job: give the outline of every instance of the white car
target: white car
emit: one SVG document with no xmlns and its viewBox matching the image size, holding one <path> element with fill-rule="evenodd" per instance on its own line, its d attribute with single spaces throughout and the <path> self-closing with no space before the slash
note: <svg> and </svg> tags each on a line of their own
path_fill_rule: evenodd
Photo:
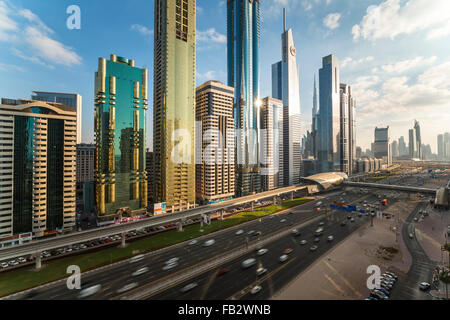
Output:
<svg viewBox="0 0 450 320">
<path fill-rule="evenodd" d="M 8 263 L 4 262 L 0 264 L 0 267 L 3 268 L 7 268 L 9 266 Z"/>
<path fill-rule="evenodd" d="M 240 229 L 242 230 L 238 230 L 235 234 L 236 235 L 240 235 L 244 233 L 244 230 Z"/>
<path fill-rule="evenodd" d="M 163 268 L 163 270 L 166 270 L 164 271 L 172 269 L 177 266 L 178 266 L 178 263 L 177 262 L 173 262 L 173 263 L 166 264 Z"/>
<path fill-rule="evenodd" d="M 122 289 L 117 290 L 117 294 L 118 292 L 119 294 L 130 290 L 138 286 L 138 283 L 134 282 L 129 284 L 128 284 L 121 288 Z"/>
<path fill-rule="evenodd" d="M 264 248 L 259 250 L 258 249 L 257 255 L 260 256 L 261 256 L 267 253 L 268 251 L 269 250 Z"/>
<path fill-rule="evenodd" d="M 195 283 L 191 283 L 183 287 L 180 291 L 183 293 L 187 292 L 198 286 L 198 284 L 194 282 Z"/>
<path fill-rule="evenodd" d="M 143 274 L 149 271 L 149 268 L 148 267 L 145 267 L 141 268 L 136 271 L 131 275 L 133 276 L 138 276 Z"/>
<path fill-rule="evenodd" d="M 428 289 L 432 286 L 429 283 L 425 282 L 421 282 L 419 285 L 419 289 L 423 291 L 429 290 Z"/>
<path fill-rule="evenodd" d="M 302 240 L 301 242 L 300 240 L 300 245 L 306 245 L 307 243 L 307 241 L 306 240 Z"/>
<path fill-rule="evenodd" d="M 144 255 L 140 254 L 142 255 L 139 255 L 135 256 L 130 259 L 130 263 L 133 263 L 138 262 L 144 259 Z"/>
<path fill-rule="evenodd" d="M 20 257 L 16 260 L 20 263 L 25 263 L 26 261 L 27 260 L 23 257 Z"/>
<path fill-rule="evenodd" d="M 258 268 L 256 272 L 257 276 L 260 276 L 266 273 L 268 271 L 266 270 L 268 269 L 264 268 L 260 267 L 262 268 Z"/>
<path fill-rule="evenodd" d="M 262 287 L 258 285 L 254 286 L 251 290 L 251 294 L 255 294 L 261 291 Z"/>
<path fill-rule="evenodd" d="M 197 244 L 198 241 L 197 240 L 193 240 L 189 242 L 190 247 L 191 246 Z"/>
<path fill-rule="evenodd" d="M 215 245 L 215 240 L 213 239 L 211 239 L 207 241 L 203 244 L 204 247 L 208 247 L 213 245 L 214 243 Z"/>
<path fill-rule="evenodd" d="M 334 240 L 334 238 L 331 234 L 329 237 L 328 235 L 327 241 L 330 242 Z"/>
<path fill-rule="evenodd" d="M 283 219 L 279 221 L 282 223 L 286 222 L 286 219 Z"/>
<path fill-rule="evenodd" d="M 248 232 L 248 235 L 251 235 L 255 233 L 255 230 L 252 230 Z"/>
<path fill-rule="evenodd" d="M 165 263 L 168 264 L 178 263 L 179 259 L 178 257 L 175 257 L 170 259 Z"/>
<path fill-rule="evenodd" d="M 245 269 L 250 267 L 256 264 L 256 260 L 254 258 L 250 258 L 242 262 L 241 266 Z"/>
<path fill-rule="evenodd" d="M 85 289 L 81 290 L 78 296 L 80 299 L 88 297 L 93 295 L 99 291 L 101 290 L 101 286 L 102 285 L 98 284 Z"/>
<path fill-rule="evenodd" d="M 286 255 L 282 255 L 281 257 L 280 255 L 279 261 L 281 262 L 285 262 L 288 258 L 288 256 Z"/>
<path fill-rule="evenodd" d="M 8 264 L 10 265 L 8 266 L 15 266 L 19 264 L 20 263 L 14 260 L 11 261 L 10 260 Z"/>
</svg>

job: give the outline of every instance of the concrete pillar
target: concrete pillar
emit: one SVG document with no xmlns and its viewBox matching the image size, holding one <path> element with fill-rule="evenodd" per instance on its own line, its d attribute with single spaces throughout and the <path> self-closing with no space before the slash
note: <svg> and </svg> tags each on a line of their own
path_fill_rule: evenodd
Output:
<svg viewBox="0 0 450 320">
<path fill-rule="evenodd" d="M 253 213 L 254 209 L 254 201 L 252 201 L 251 204 L 251 210 Z"/>
<path fill-rule="evenodd" d="M 39 270 L 40 268 L 41 270 L 41 254 L 39 254 L 39 255 L 35 257 L 35 269 Z"/>
<path fill-rule="evenodd" d="M 291 201 L 294 200 L 294 192 L 291 192 L 290 195 L 290 199 Z"/>
<path fill-rule="evenodd" d="M 224 220 L 224 214 L 225 210 L 222 209 L 220 212 L 220 220 Z"/>
<path fill-rule="evenodd" d="M 182 221 L 179 221 L 178 223 L 178 227 L 177 231 L 179 232 L 183 232 L 183 225 Z"/>
<path fill-rule="evenodd" d="M 125 233 L 122 233 L 121 242 L 121 246 L 119 247 L 124 248 L 126 245 L 126 238 Z"/>
</svg>

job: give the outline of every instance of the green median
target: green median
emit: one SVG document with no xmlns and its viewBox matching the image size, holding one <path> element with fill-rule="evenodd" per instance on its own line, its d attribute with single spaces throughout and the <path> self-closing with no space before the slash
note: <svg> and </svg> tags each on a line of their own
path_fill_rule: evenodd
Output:
<svg viewBox="0 0 450 320">
<path fill-rule="evenodd" d="M 219 220 L 213 220 L 210 225 L 203 225 L 203 232 L 200 232 L 200 226 L 197 224 L 185 227 L 183 232 L 178 232 L 174 230 L 160 233 L 156 235 L 147 237 L 133 242 L 129 242 L 125 248 L 116 247 L 116 246 L 93 252 L 43 262 L 43 268 L 38 271 L 34 269 L 34 265 L 7 272 L 0 273 L 0 297 L 8 295 L 64 278 L 68 276 L 66 272 L 68 266 L 73 265 L 79 266 L 82 272 L 97 268 L 108 264 L 129 258 L 134 255 L 156 250 L 208 234 L 269 215 L 290 208 L 309 202 L 312 199 L 302 198 L 289 201 L 285 201 L 283 204 L 275 206 L 274 205 L 256 209 L 252 212 L 242 212 L 226 218 L 223 221 Z"/>
</svg>

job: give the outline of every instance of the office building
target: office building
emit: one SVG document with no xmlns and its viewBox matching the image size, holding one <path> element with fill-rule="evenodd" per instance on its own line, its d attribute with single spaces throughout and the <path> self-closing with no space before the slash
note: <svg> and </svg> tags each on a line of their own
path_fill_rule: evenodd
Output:
<svg viewBox="0 0 450 320">
<path fill-rule="evenodd" d="M 272 96 L 277 99 L 283 101 L 284 109 L 284 130 L 283 134 L 284 140 L 284 185 L 288 186 L 299 183 L 300 175 L 300 168 L 302 155 L 301 152 L 301 126 L 300 119 L 301 115 L 300 98 L 300 67 L 297 61 L 297 53 L 294 42 L 292 29 L 286 29 L 286 10 L 284 10 L 284 31 L 282 35 L 282 48 L 281 52 L 282 60 L 272 65 Z"/>
<path fill-rule="evenodd" d="M 313 155 L 314 159 L 318 159 L 318 132 L 319 128 L 318 127 L 319 121 L 318 116 L 319 118 L 318 103 L 318 98 L 316 82 L 316 76 L 314 76 L 314 86 L 313 99 L 312 120 L 312 128 L 313 150 Z"/>
<path fill-rule="evenodd" d="M 0 173 L 0 238 L 29 233 L 36 237 L 44 236 L 47 232 L 72 229 L 75 225 L 76 203 L 76 113 L 73 107 L 57 103 L 22 99 L 18 100 L 2 99 L 0 106 Z"/>
<path fill-rule="evenodd" d="M 421 136 L 421 131 L 419 122 L 416 119 L 414 122 L 414 129 L 416 136 L 416 144 L 417 150 L 415 150 L 415 158 L 422 159 L 423 159 L 422 143 Z"/>
<path fill-rule="evenodd" d="M 260 192 L 261 186 L 259 152 L 259 108 L 261 104 L 259 93 L 260 88 L 259 81 L 260 76 L 259 67 L 260 23 L 260 0 L 251 1 L 243 0 L 228 0 L 227 5 L 227 49 L 228 71 L 228 86 L 235 88 L 234 109 L 234 117 L 236 133 L 236 186 L 235 190 L 236 196 L 243 196 Z"/>
<path fill-rule="evenodd" d="M 269 97 L 267 97 L 262 100 L 261 112 L 261 164 L 262 190 L 267 191 L 284 186 L 284 181 L 283 176 L 285 172 L 283 169 L 283 161 L 284 135 L 283 125 L 287 124 L 285 123 L 283 117 L 286 113 L 284 111 L 285 107 L 282 101 Z"/>
<path fill-rule="evenodd" d="M 408 154 L 408 149 L 406 145 L 405 140 L 403 136 L 402 135 L 399 139 L 398 144 L 398 150 L 399 156 L 404 156 Z"/>
<path fill-rule="evenodd" d="M 319 94 L 320 98 L 319 102 L 320 106 L 319 113 L 318 152 L 318 160 L 319 172 L 327 172 L 340 171 L 341 166 L 340 155 L 341 116 L 340 107 L 340 77 L 338 60 L 334 55 L 330 55 L 323 58 L 322 62 L 323 66 L 319 71 Z"/>
<path fill-rule="evenodd" d="M 399 157 L 398 142 L 395 140 L 394 140 L 391 145 L 391 149 L 392 157 L 395 158 Z"/>
<path fill-rule="evenodd" d="M 150 152 L 148 148 L 146 150 L 146 161 L 147 181 L 147 204 L 149 208 L 154 202 L 153 199 L 153 152 Z"/>
<path fill-rule="evenodd" d="M 234 89 L 217 81 L 208 81 L 197 88 L 196 93 L 196 122 L 202 125 L 196 129 L 197 158 L 196 171 L 196 196 L 199 203 L 205 204 L 212 203 L 232 198 L 235 193 L 235 167 L 233 103 L 234 97 Z"/>
<path fill-rule="evenodd" d="M 356 155 L 355 160 L 358 159 L 360 159 L 362 156 L 362 148 L 360 147 L 356 147 Z"/>
<path fill-rule="evenodd" d="M 74 107 L 75 109 L 77 121 L 77 141 L 76 139 L 77 144 L 81 144 L 82 138 L 82 96 L 78 94 L 70 93 L 61 93 L 51 92 L 37 91 L 33 91 L 32 99 L 35 100 L 60 103 L 64 105 Z"/>
<path fill-rule="evenodd" d="M 409 155 L 411 159 L 416 158 L 417 152 L 417 136 L 414 128 L 409 130 Z"/>
<path fill-rule="evenodd" d="M 438 160 L 443 160 L 444 158 L 444 149 L 445 151 L 444 144 L 444 136 L 443 134 L 439 134 L 437 137 L 437 142 L 438 156 Z"/>
<path fill-rule="evenodd" d="M 392 166 L 392 158 L 390 142 L 390 130 L 388 125 L 386 128 L 375 128 L 375 132 L 374 153 L 374 157 L 382 160 L 382 163 L 388 166 Z"/>
<path fill-rule="evenodd" d="M 348 174 L 346 175 L 351 175 L 355 168 L 356 152 L 356 129 L 355 110 L 356 108 L 354 99 L 352 95 L 352 91 L 351 86 L 344 84 L 340 84 L 340 134 L 339 138 L 340 144 L 340 171 Z"/>
<path fill-rule="evenodd" d="M 77 162 L 76 163 L 76 178 L 77 184 L 81 184 L 85 182 L 95 182 L 95 152 L 96 148 L 95 144 L 77 144 L 76 149 Z"/>
<path fill-rule="evenodd" d="M 135 67 L 133 60 L 111 55 L 110 61 L 99 57 L 98 70 L 95 74 L 95 102 L 94 121 L 96 152 L 95 163 L 96 183 L 95 187 L 97 212 L 100 220 L 110 220 L 124 216 L 133 216 L 146 214 L 147 200 L 147 175 L 145 167 L 145 153 L 146 119 L 148 104 L 148 70 Z"/>
<path fill-rule="evenodd" d="M 165 203 L 168 212 L 184 210 L 195 206 L 195 154 L 194 150 L 195 130 L 195 90 L 196 46 L 196 0 L 155 0 L 154 39 L 154 117 L 153 131 L 154 181 L 154 203 Z"/>
</svg>

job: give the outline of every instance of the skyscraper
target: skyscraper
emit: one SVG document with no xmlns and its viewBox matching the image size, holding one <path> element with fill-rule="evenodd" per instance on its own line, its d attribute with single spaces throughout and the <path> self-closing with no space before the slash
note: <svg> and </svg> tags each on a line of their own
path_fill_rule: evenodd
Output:
<svg viewBox="0 0 450 320">
<path fill-rule="evenodd" d="M 312 120 L 312 126 L 313 152 L 313 156 L 316 160 L 318 156 L 318 121 L 319 123 L 318 115 L 319 117 L 318 108 L 318 99 L 316 81 L 316 77 L 314 74 L 314 86 L 313 99 Z"/>
<path fill-rule="evenodd" d="M 96 202 L 98 214 L 102 220 L 109 220 L 119 217 L 124 214 L 131 215 L 145 214 L 147 205 L 147 175 L 145 164 L 146 115 L 148 107 L 148 70 L 135 67 L 133 60 L 111 55 L 110 61 L 99 57 L 98 70 L 95 74 L 95 102 L 94 125 L 96 139 L 96 157 L 95 161 L 96 173 Z"/>
<path fill-rule="evenodd" d="M 393 158 L 397 158 L 399 156 L 398 143 L 396 140 L 394 140 L 391 145 L 391 149 L 392 155 Z"/>
<path fill-rule="evenodd" d="M 356 126 L 355 111 L 356 107 L 352 92 L 351 86 L 344 84 L 340 84 L 340 105 L 341 103 L 340 112 L 341 123 L 340 146 L 340 155 L 341 171 L 351 175 L 356 168 Z"/>
<path fill-rule="evenodd" d="M 423 159 L 422 144 L 421 135 L 421 131 L 419 122 L 416 119 L 414 122 L 414 128 L 416 136 L 416 143 L 417 149 L 415 152 L 415 157 L 419 159 Z"/>
<path fill-rule="evenodd" d="M 319 85 L 320 107 L 319 113 L 318 152 L 318 164 L 320 172 L 324 172 L 339 171 L 340 167 L 340 154 L 339 141 L 341 132 L 340 105 L 340 77 L 338 60 L 334 55 L 330 55 L 323 58 L 322 62 L 323 66 L 319 71 Z"/>
<path fill-rule="evenodd" d="M 195 205 L 195 154 L 194 150 L 195 128 L 195 79 L 196 57 L 196 0 L 155 0 L 154 39 L 154 134 L 153 138 L 154 172 L 154 203 L 166 203 L 167 212 L 173 212 L 189 208 Z"/>
<path fill-rule="evenodd" d="M 409 130 L 409 155 L 411 159 L 416 158 L 417 150 L 417 142 L 416 138 L 417 136 L 414 128 Z"/>
<path fill-rule="evenodd" d="M 375 132 L 374 153 L 374 157 L 377 159 L 381 159 L 383 163 L 389 166 L 393 165 L 392 164 L 392 158 L 390 140 L 390 129 L 388 125 L 386 128 L 375 128 Z"/>
<path fill-rule="evenodd" d="M 272 97 L 283 101 L 284 109 L 284 130 L 283 134 L 284 142 L 284 184 L 287 185 L 299 184 L 301 159 L 301 139 L 300 116 L 301 109 L 300 106 L 300 67 L 296 59 L 297 53 L 294 42 L 292 29 L 286 29 L 286 10 L 284 10 L 284 31 L 282 35 L 282 60 L 272 65 Z"/>
<path fill-rule="evenodd" d="M 57 103 L 22 99 L 18 100 L 2 99 L 0 107 L 0 238 L 26 233 L 32 233 L 37 237 L 44 236 L 45 232 L 61 229 L 70 229 L 75 226 L 76 198 L 76 113 L 73 107 L 67 106 Z"/>
<path fill-rule="evenodd" d="M 444 144 L 444 136 L 443 134 L 439 134 L 437 137 L 437 142 L 438 156 L 438 160 L 443 160 L 444 158 L 444 149 L 445 151 Z"/>
<path fill-rule="evenodd" d="M 196 128 L 197 153 L 196 176 L 196 195 L 198 200 L 206 203 L 210 203 L 232 198 L 235 193 L 235 156 L 233 107 L 234 93 L 234 89 L 223 84 L 217 81 L 209 81 L 197 87 L 196 96 L 196 119 L 197 123 L 201 123 L 201 128 Z"/>
<path fill-rule="evenodd" d="M 284 110 L 285 108 L 282 101 L 268 97 L 262 100 L 261 115 L 261 146 L 262 154 L 261 161 L 262 189 L 266 191 L 281 187 L 283 187 L 284 183 L 283 174 L 284 174 L 283 165 L 284 132 L 283 127 L 285 123 L 283 117 L 285 113 Z"/>
<path fill-rule="evenodd" d="M 261 184 L 260 176 L 258 132 L 259 128 L 259 108 L 261 104 L 259 93 L 259 56 L 260 34 L 260 0 L 228 0 L 227 5 L 227 14 L 228 86 L 235 88 L 234 113 L 235 129 L 239 129 L 236 136 L 236 166 L 236 196 L 242 196 L 259 192 Z"/>
<path fill-rule="evenodd" d="M 403 156 L 407 154 L 408 152 L 406 145 L 405 140 L 403 136 L 402 136 L 399 138 L 398 147 L 399 156 Z"/>
<path fill-rule="evenodd" d="M 82 138 L 82 96 L 78 94 L 68 93 L 45 92 L 43 91 L 33 91 L 34 95 L 32 95 L 31 99 L 35 100 L 60 103 L 69 106 L 74 107 L 75 109 L 77 120 L 77 144 L 81 144 Z"/>
</svg>

